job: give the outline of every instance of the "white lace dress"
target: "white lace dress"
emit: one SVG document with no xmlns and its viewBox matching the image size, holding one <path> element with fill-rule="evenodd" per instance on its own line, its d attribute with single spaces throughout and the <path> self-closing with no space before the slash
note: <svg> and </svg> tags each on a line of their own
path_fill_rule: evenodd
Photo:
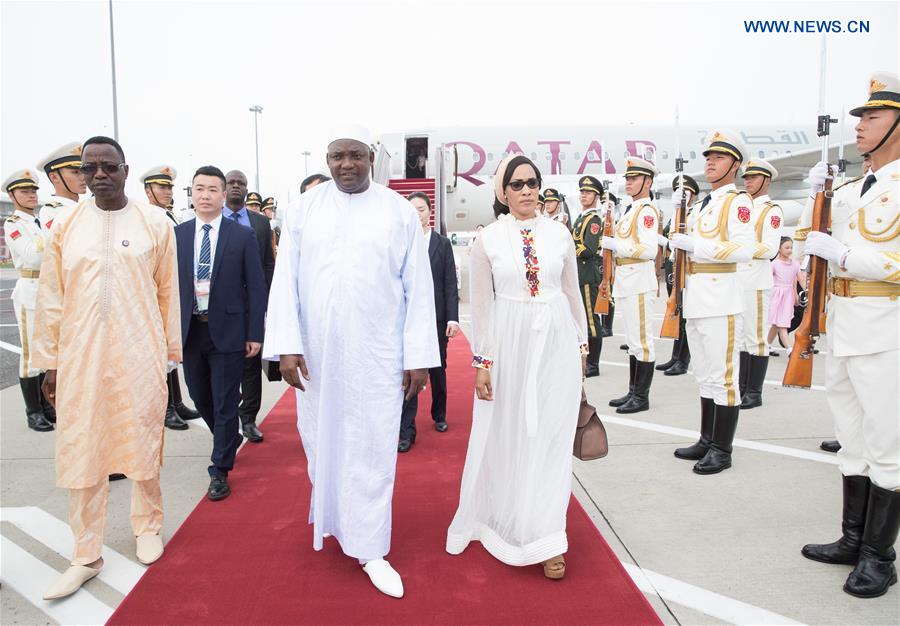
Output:
<svg viewBox="0 0 900 626">
<path fill-rule="evenodd" d="M 460 554 L 472 540 L 478 540 L 498 561 L 520 566 L 538 563 L 567 551 L 566 513 L 571 491 L 572 449 L 582 388 L 581 355 L 586 349 L 587 325 L 578 287 L 575 250 L 572 236 L 561 223 L 542 217 L 521 221 L 503 215 L 497 222 L 483 229 L 473 247 L 470 258 L 471 309 L 473 329 L 474 366 L 490 370 L 494 401 L 474 400 L 473 423 L 461 486 L 459 507 L 449 529 L 446 548 L 450 554 Z"/>
</svg>

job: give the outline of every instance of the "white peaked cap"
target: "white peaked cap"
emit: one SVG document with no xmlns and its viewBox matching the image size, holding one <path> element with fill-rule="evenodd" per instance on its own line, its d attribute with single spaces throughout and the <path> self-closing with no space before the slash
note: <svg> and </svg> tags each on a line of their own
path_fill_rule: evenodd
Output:
<svg viewBox="0 0 900 626">
<path fill-rule="evenodd" d="M 357 124 L 343 124 L 333 127 L 329 130 L 328 139 L 328 145 L 338 140 L 345 139 L 354 140 L 364 144 L 371 149 L 373 144 L 373 140 L 370 130 L 364 126 Z"/>
</svg>

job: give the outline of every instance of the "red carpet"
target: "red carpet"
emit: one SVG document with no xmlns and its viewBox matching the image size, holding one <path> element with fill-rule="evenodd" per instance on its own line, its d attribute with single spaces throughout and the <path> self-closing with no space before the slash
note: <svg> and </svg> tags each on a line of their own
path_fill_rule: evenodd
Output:
<svg viewBox="0 0 900 626">
<path fill-rule="evenodd" d="M 109 624 L 444 624 L 451 625 L 474 624 L 660 624 L 658 618 L 577 501 L 572 498 L 568 522 L 569 547 L 566 578 L 560 582 L 544 579 L 540 566 L 512 568 L 497 561 L 475 542 L 459 557 L 444 552 L 446 530 L 455 511 L 471 419 L 474 374 L 469 364 L 472 355 L 462 335 L 450 342 L 449 365 L 448 433 L 439 434 L 431 427 L 429 391 L 419 400 L 418 439 L 410 453 L 399 455 L 390 561 L 403 577 L 407 596 L 399 601 L 378 593 L 355 561 L 343 555 L 334 539 L 327 540 L 323 552 L 313 552 L 311 527 L 307 523 L 310 490 L 305 461 L 295 425 L 295 401 L 293 391 L 282 397 L 264 422 L 265 443 L 242 448 L 230 480 L 234 494 L 216 504 L 204 498 L 167 544 L 164 557 L 151 567 L 111 617 Z"/>
</svg>

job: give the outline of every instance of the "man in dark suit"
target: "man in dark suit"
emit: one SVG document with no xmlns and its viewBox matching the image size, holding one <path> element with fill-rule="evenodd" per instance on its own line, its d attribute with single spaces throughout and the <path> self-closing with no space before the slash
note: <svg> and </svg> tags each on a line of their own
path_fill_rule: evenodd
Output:
<svg viewBox="0 0 900 626">
<path fill-rule="evenodd" d="M 261 262 L 265 277 L 266 296 L 271 284 L 275 263 L 275 257 L 271 227 L 269 220 L 257 210 L 248 210 L 247 178 L 241 171 L 233 170 L 226 175 L 226 198 L 222 213 L 225 218 L 252 229 L 255 233 Z M 258 353 L 245 360 L 245 367 L 241 384 L 241 402 L 239 410 L 243 433 L 251 442 L 256 443 L 263 441 L 263 435 L 255 423 L 261 406 L 262 384 L 262 356 Z M 259 205 L 259 194 L 254 193 L 252 201 Z"/>
<path fill-rule="evenodd" d="M 245 361 L 259 354 L 264 334 L 264 318 L 267 299 L 265 279 L 253 231 L 222 216 L 222 208 L 225 197 L 225 177 L 217 167 L 205 166 L 197 170 L 192 181 L 192 196 L 197 217 L 175 227 L 178 256 L 183 353 L 185 377 L 192 399 L 213 434 L 212 464 L 208 468 L 211 480 L 207 496 L 212 500 L 221 500 L 230 494 L 227 476 L 233 467 L 236 451 L 242 439 L 238 427 L 239 392 Z"/>
<path fill-rule="evenodd" d="M 447 341 L 459 332 L 458 315 L 458 305 L 459 301 L 455 261 L 450 240 L 436 232 L 430 227 L 431 203 L 427 195 L 421 192 L 416 192 L 407 196 L 420 217 L 428 246 L 434 289 L 438 341 L 441 359 L 441 367 L 428 369 L 432 388 L 432 400 L 431 413 L 437 432 L 446 432 L 448 428 L 446 417 L 447 387 L 446 380 Z M 418 408 L 417 395 L 403 402 L 398 452 L 408 452 L 416 438 L 415 418 Z"/>
</svg>

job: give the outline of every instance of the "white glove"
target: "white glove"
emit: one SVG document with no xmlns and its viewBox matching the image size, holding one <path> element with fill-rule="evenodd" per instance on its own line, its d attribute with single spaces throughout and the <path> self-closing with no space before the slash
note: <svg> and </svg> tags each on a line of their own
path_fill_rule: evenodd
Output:
<svg viewBox="0 0 900 626">
<path fill-rule="evenodd" d="M 662 247 L 664 250 L 668 245 L 669 247 L 669 240 L 665 237 L 662 235 L 657 235 L 657 237 L 658 245 Z"/>
<path fill-rule="evenodd" d="M 690 253 L 694 251 L 694 243 L 692 239 L 689 235 L 681 233 L 675 233 L 670 240 L 670 246 L 675 249 L 679 249 Z"/>
<path fill-rule="evenodd" d="M 829 174 L 829 168 L 828 163 L 822 161 L 817 163 L 809 172 L 808 177 L 809 183 L 811 187 L 811 194 L 814 195 L 824 190 L 825 184 L 828 179 L 832 178 Z"/>
<path fill-rule="evenodd" d="M 843 258 L 849 250 L 849 248 L 830 235 L 816 231 L 813 231 L 808 234 L 804 251 L 805 255 L 813 255 L 829 261 L 841 267 Z"/>
<path fill-rule="evenodd" d="M 178 367 L 178 363 L 175 361 L 167 361 L 167 373 L 171 373 L 173 371 Z"/>
<path fill-rule="evenodd" d="M 672 207 L 677 210 L 681 206 L 682 198 L 684 196 L 685 206 L 687 206 L 690 200 L 691 192 L 680 187 L 673 192 L 671 200 Z"/>
<path fill-rule="evenodd" d="M 605 250 L 609 250 L 617 253 L 617 248 L 618 248 L 616 239 L 613 237 L 603 236 L 601 242 L 601 248 Z"/>
</svg>

